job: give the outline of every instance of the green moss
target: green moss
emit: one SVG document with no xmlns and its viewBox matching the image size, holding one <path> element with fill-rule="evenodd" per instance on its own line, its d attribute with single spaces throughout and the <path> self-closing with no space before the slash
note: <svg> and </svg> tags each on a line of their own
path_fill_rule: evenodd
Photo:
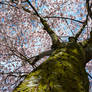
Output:
<svg viewBox="0 0 92 92">
<path fill-rule="evenodd" d="M 75 43 L 69 43 L 66 48 L 63 48 L 55 50 L 51 56 L 46 60 L 36 72 L 32 73 L 29 74 L 25 79 L 14 91 L 15 92 L 28 92 L 26 91 L 33 92 L 88 92 L 89 81 L 88 80 L 87 74 L 85 70 L 85 68 L 83 64 L 84 64 L 85 56 L 85 52 L 84 52 L 82 47 L 79 44 Z"/>
</svg>

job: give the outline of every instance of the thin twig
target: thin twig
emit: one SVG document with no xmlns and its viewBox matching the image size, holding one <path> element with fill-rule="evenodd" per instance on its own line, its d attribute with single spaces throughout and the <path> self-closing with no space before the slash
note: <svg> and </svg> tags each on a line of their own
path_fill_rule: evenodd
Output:
<svg viewBox="0 0 92 92">
<path fill-rule="evenodd" d="M 92 77 L 87 71 L 88 76 L 92 79 Z"/>
<path fill-rule="evenodd" d="M 19 9 L 19 8 L 11 4 L 3 2 L 0 2 L 0 4 L 8 5 L 13 7 Z"/>
<path fill-rule="evenodd" d="M 85 23 L 84 21 L 83 25 L 79 31 L 75 36 L 76 37 L 74 37 L 77 42 L 77 40 L 78 38 L 84 29 L 87 24 L 88 20 L 88 14 L 86 17 Z"/>
<path fill-rule="evenodd" d="M 59 18 L 71 20 L 79 23 L 83 24 L 84 22 L 74 19 L 65 17 L 57 16 L 46 16 L 42 18 Z"/>
</svg>

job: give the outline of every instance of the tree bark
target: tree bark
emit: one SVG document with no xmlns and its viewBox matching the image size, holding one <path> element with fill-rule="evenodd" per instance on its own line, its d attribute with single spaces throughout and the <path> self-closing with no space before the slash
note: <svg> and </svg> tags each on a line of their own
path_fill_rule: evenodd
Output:
<svg viewBox="0 0 92 92">
<path fill-rule="evenodd" d="M 92 43 L 89 43 L 89 45 L 84 48 L 80 43 L 74 42 L 69 42 L 65 47 L 56 49 L 46 61 L 36 69 L 38 70 L 34 72 L 32 72 L 25 78 L 23 82 L 20 83 L 18 87 L 15 88 L 14 92 L 89 92 L 89 84 L 88 75 L 85 70 L 85 66 L 89 59 L 87 56 L 87 48 L 91 48 L 92 46 L 90 45 Z M 92 54 L 92 49 L 91 52 Z"/>
</svg>

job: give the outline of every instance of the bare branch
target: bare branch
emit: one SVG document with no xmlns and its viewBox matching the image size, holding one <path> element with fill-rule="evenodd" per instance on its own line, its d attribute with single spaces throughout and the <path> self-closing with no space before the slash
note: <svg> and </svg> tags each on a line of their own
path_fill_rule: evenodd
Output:
<svg viewBox="0 0 92 92">
<path fill-rule="evenodd" d="M 75 36 L 76 37 L 74 37 L 77 42 L 77 40 L 78 38 L 84 29 L 87 24 L 88 18 L 88 14 L 86 17 L 85 23 L 84 21 L 83 25 L 79 31 Z"/>
<path fill-rule="evenodd" d="M 90 0 L 86 0 L 86 6 L 88 14 L 92 20 L 92 10 L 91 12 L 92 2 L 90 6 L 89 3 Z"/>
<path fill-rule="evenodd" d="M 5 75 L 7 75 L 7 77 L 11 76 L 18 77 L 22 77 L 26 76 L 29 72 L 9 72 L 11 73 L 0 72 L 0 74 Z"/>
<path fill-rule="evenodd" d="M 87 71 L 88 76 L 92 79 L 92 77 Z"/>
<path fill-rule="evenodd" d="M 83 24 L 84 22 L 74 19 L 65 17 L 58 16 L 60 17 L 56 16 L 46 16 L 42 18 L 59 18 L 71 20 L 79 23 Z"/>
<path fill-rule="evenodd" d="M 19 8 L 13 5 L 8 3 L 9 2 L 0 2 L 0 4 L 8 5 L 15 8 L 19 9 Z"/>
<path fill-rule="evenodd" d="M 25 62 L 23 63 L 27 62 L 31 65 L 34 66 L 36 62 L 45 56 L 47 56 L 51 55 L 51 53 L 55 50 L 51 50 L 45 51 L 36 56 L 29 58 L 21 53 L 15 48 L 15 49 L 8 46 L 8 47 L 13 54 L 14 55 L 18 57 L 22 60 Z"/>
<path fill-rule="evenodd" d="M 44 28 L 50 36 L 52 39 L 52 43 L 53 47 L 58 47 L 60 43 L 59 38 L 58 37 L 50 27 L 47 22 L 47 21 L 42 18 L 40 18 L 42 25 L 43 23 Z"/>
<path fill-rule="evenodd" d="M 34 6 L 31 4 L 29 0 L 26 0 L 31 7 L 39 18 L 41 18 L 41 17 L 38 13 Z"/>
<path fill-rule="evenodd" d="M 65 21 L 72 34 L 74 37 L 74 34 L 72 30 L 71 30 L 69 25 L 66 19 Z"/>
<path fill-rule="evenodd" d="M 22 6 L 23 10 L 29 13 L 31 13 L 31 11 L 30 10 L 25 8 L 25 7 Z"/>
<path fill-rule="evenodd" d="M 51 53 L 55 50 L 47 50 L 49 51 L 45 51 L 36 56 L 35 56 L 29 59 L 35 58 L 34 59 L 32 62 L 28 62 L 32 65 L 33 65 L 39 60 L 45 56 L 47 56 L 51 55 Z"/>
</svg>

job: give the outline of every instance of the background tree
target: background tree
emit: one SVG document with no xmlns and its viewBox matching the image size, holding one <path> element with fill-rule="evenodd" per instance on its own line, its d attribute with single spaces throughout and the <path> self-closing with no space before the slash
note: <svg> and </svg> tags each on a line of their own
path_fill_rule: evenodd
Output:
<svg viewBox="0 0 92 92">
<path fill-rule="evenodd" d="M 50 81 L 46 81 L 46 79 L 43 79 L 43 80 L 39 86 L 44 85 L 43 90 L 47 92 L 52 91 L 61 90 L 65 92 L 69 92 L 67 91 L 73 92 L 68 88 L 71 88 L 66 82 L 64 85 L 64 82 L 68 80 L 69 84 L 70 82 L 81 86 L 73 87 L 72 86 L 72 89 L 76 89 L 76 92 L 88 92 L 88 80 L 87 75 L 84 69 L 85 68 L 85 64 L 90 60 L 92 56 L 91 53 L 91 34 L 89 37 L 89 34 L 91 30 L 92 19 L 91 14 L 92 16 L 91 7 L 91 0 L 81 1 L 76 0 L 64 1 L 52 1 L 46 0 L 42 1 L 32 0 L 31 1 L 27 0 L 22 0 L 24 1 L 18 0 L 14 0 L 10 1 L 2 1 L 0 2 L 3 8 L 0 9 L 1 11 L 1 28 L 0 32 L 1 36 L 0 35 L 1 45 L 1 64 L 4 63 L 3 64 L 8 63 L 9 65 L 7 69 L 6 67 L 7 72 L 6 73 L 5 68 L 1 70 L 1 74 L 5 75 L 5 80 L 3 84 L 5 84 L 5 83 L 10 76 L 12 76 L 12 78 L 17 78 L 14 83 L 10 84 L 15 86 L 18 84 L 18 80 L 22 79 L 31 71 L 38 71 L 35 73 L 31 73 L 34 75 L 38 73 L 39 76 L 39 71 L 41 72 L 40 75 L 44 78 L 50 78 L 47 76 L 52 76 L 55 78 L 53 74 L 50 75 L 50 73 L 54 72 L 57 78 L 59 76 L 60 76 L 61 80 L 63 79 L 63 81 L 59 82 L 56 79 L 51 78 L 47 80 L 52 80 L 52 84 Z M 64 61 L 68 61 L 68 59 L 72 59 L 70 61 L 76 61 L 75 59 L 78 61 L 77 64 L 73 64 L 79 66 L 75 68 L 75 73 L 74 72 L 73 68 L 71 72 L 71 67 L 68 68 L 68 62 L 63 64 L 60 64 Z M 37 61 L 45 56 L 50 56 L 48 55 L 52 55 L 47 59 L 47 63 L 43 63 L 40 67 L 39 65 L 42 61 L 39 62 Z M 78 76 L 78 79 L 74 81 L 74 80 L 69 81 L 68 75 L 71 75 L 72 79 L 77 77 Z M 38 86 L 37 88 L 32 88 L 33 92 L 36 90 L 42 91 L 38 88 L 43 88 Z M 73 54 L 70 55 L 71 54 L 67 52 L 72 52 L 76 55 L 79 57 L 73 56 L 77 58 L 73 58 L 72 58 Z M 14 69 L 8 69 L 10 66 L 9 62 L 12 64 Z M 55 83 L 56 89 L 55 89 L 54 85 L 52 89 L 53 81 L 54 80 L 56 80 L 54 83 Z M 30 73 L 27 77 L 28 78 L 32 76 Z M 50 69 L 48 67 L 52 66 L 51 65 L 55 66 Z M 61 85 L 62 85 L 63 82 L 63 86 L 64 87 L 57 87 Z M 5 85 L 1 85 L 4 90 Z M 82 73 L 81 71 L 79 72 L 80 67 L 82 69 Z M 62 37 L 66 37 L 65 41 Z M 49 63 L 49 61 L 53 61 L 53 63 Z M 62 79 L 60 74 L 60 73 L 61 71 L 62 77 L 63 75 Z M 68 58 L 64 60 L 63 57 L 64 57 Z M 62 70 L 63 71 L 65 75 L 62 74 Z M 28 91 L 32 89 L 27 88 Z M 83 57 L 85 57 L 84 53 L 86 54 L 86 58 Z M 63 52 L 64 56 L 61 56 Z M 60 71 L 59 70 L 53 70 L 56 69 L 60 69 Z M 75 74 L 73 77 L 71 74 Z M 56 84 L 60 82 L 62 84 Z M 21 90 L 19 89 L 18 89 L 14 91 Z M 80 43 L 78 41 L 83 41 Z M 65 53 L 69 55 L 68 56 L 66 55 L 65 54 Z M 70 70 L 68 71 L 66 73 L 66 70 Z M 45 77 L 43 75 L 47 74 Z M 73 36 L 74 37 L 69 37 L 69 36 Z M 5 63 L 3 61 L 7 61 Z M 17 67 L 15 63 L 17 63 Z M 0 67 L 4 67 L 2 65 Z M 46 71 L 50 70 L 50 72 Z M 58 55 L 55 57 L 53 56 Z M 82 75 L 82 77 L 80 76 L 79 75 Z M 21 91 L 24 90 L 23 88 Z M 57 64 L 54 63 L 57 62 Z M 67 41 L 69 42 L 64 42 Z M 46 66 L 45 68 L 43 67 Z M 44 73 L 42 72 L 45 71 Z"/>
</svg>

